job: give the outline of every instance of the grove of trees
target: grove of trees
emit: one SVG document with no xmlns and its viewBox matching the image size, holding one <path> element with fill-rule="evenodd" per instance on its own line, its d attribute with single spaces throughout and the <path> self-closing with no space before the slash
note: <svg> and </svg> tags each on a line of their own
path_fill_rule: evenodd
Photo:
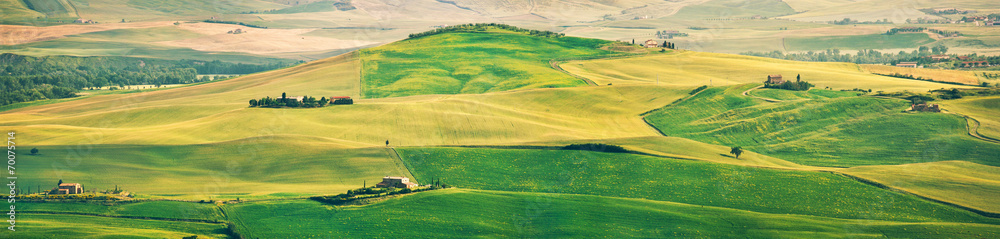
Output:
<svg viewBox="0 0 1000 239">
<path fill-rule="evenodd" d="M 269 70 L 287 66 L 290 64 L 267 64 L 263 65 L 237 64 L 218 61 L 170 60 L 109 56 L 86 57 L 56 56 L 33 57 L 8 53 L 2 53 L 0 57 L 0 105 L 37 100 L 75 97 L 77 92 L 82 89 L 115 86 L 122 88 L 129 85 L 156 85 L 192 83 L 211 80 L 207 77 L 197 78 L 197 74 L 245 74 Z"/>
<path fill-rule="evenodd" d="M 565 34 L 548 31 L 544 31 L 527 29 L 517 27 L 504 24 L 494 23 L 477 23 L 473 24 L 466 24 L 442 27 L 429 31 L 418 33 L 410 34 L 408 38 L 410 39 L 433 35 L 449 32 L 484 32 L 491 28 L 511 31 L 516 32 L 526 33 L 530 35 L 544 37 L 563 37 Z"/>
</svg>

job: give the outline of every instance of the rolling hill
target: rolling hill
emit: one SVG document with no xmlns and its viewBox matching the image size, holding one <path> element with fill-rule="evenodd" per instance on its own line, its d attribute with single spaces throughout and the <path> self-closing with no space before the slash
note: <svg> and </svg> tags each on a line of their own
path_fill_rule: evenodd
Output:
<svg viewBox="0 0 1000 239">
<path fill-rule="evenodd" d="M 970 137 L 966 119 L 954 114 L 904 113 L 908 101 L 838 90 L 860 88 L 881 91 L 923 91 L 955 85 L 871 75 L 855 64 L 797 62 L 711 53 L 647 50 L 603 40 L 556 36 L 550 33 L 485 28 L 481 30 L 431 34 L 286 68 L 224 80 L 166 89 L 100 94 L 65 101 L 29 103 L 0 112 L 0 126 L 18 133 L 19 149 L 39 148 L 38 155 L 19 154 L 19 184 L 37 189 L 60 180 L 84 183 L 90 191 L 122 187 L 143 201 L 111 202 L 24 202 L 24 210 L 41 215 L 26 220 L 25 230 L 44 237 L 224 237 L 233 233 L 247 238 L 324 237 L 351 238 L 392 237 L 720 237 L 743 235 L 750 237 L 996 237 L 1000 229 L 992 199 L 997 191 L 998 144 Z M 392 196 L 368 205 L 337 206 L 306 199 L 314 195 L 335 195 L 392 176 L 407 176 L 424 185 L 435 179 L 458 188 Z M 352 96 L 355 104 L 310 108 L 249 108 L 248 100 L 283 95 Z M 121 30 L 87 33 L 62 40 L 102 41 L 121 37 L 136 43 L 155 38 L 185 40 L 192 32 L 172 28 L 168 31 Z M 974 96 L 940 103 L 972 117 L 995 118 L 993 97 Z M 801 92 L 756 88 L 767 74 L 799 75 L 821 87 Z M 561 146 L 585 143 L 619 144 L 630 153 L 560 150 Z M 577 58 L 557 66 L 594 81 L 595 85 L 556 69 L 552 62 Z M 994 121 L 983 120 L 983 134 L 994 133 Z M 729 155 L 732 146 L 742 146 L 747 151 L 738 157 Z M 623 48 L 641 54 L 629 55 L 607 50 Z"/>
</svg>

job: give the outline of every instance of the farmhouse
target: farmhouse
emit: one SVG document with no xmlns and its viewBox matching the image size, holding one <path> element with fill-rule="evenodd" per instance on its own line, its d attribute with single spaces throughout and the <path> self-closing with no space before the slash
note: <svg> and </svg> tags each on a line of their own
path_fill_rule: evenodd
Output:
<svg viewBox="0 0 1000 239">
<path fill-rule="evenodd" d="M 911 107 L 910 111 L 932 112 L 939 112 L 941 111 L 938 105 L 936 104 L 912 104 Z"/>
<path fill-rule="evenodd" d="M 53 194 L 81 194 L 85 191 L 82 185 L 78 183 L 61 183 L 63 184 L 59 184 L 57 188 L 53 188 L 52 191 Z"/>
<path fill-rule="evenodd" d="M 376 187 L 385 188 L 393 187 L 398 188 L 413 188 L 418 186 L 418 184 L 410 181 L 408 177 L 397 177 L 387 176 L 383 177 L 383 181 L 377 184 Z"/>
<path fill-rule="evenodd" d="M 765 83 L 772 84 L 781 84 L 785 82 L 785 80 L 783 80 L 781 75 L 780 74 L 778 75 L 768 75 L 767 80 Z"/>
<path fill-rule="evenodd" d="M 657 41 L 650 39 L 646 41 L 645 40 L 644 46 L 647 48 L 654 48 L 659 46 L 659 43 Z"/>
<path fill-rule="evenodd" d="M 927 57 L 931 58 L 929 59 L 936 60 L 946 60 L 950 59 L 950 56 L 946 55 L 932 55 Z"/>
<path fill-rule="evenodd" d="M 899 62 L 901 63 L 897 63 L 895 66 L 899 67 L 916 68 L 917 66 L 917 62 Z"/>
<path fill-rule="evenodd" d="M 74 23 L 79 23 L 92 24 L 96 23 L 92 20 L 79 18 L 80 19 L 75 20 Z"/>
<path fill-rule="evenodd" d="M 289 96 L 291 97 L 286 97 L 286 99 L 291 100 L 293 100 L 297 102 L 302 102 L 304 98 L 304 96 Z"/>
</svg>

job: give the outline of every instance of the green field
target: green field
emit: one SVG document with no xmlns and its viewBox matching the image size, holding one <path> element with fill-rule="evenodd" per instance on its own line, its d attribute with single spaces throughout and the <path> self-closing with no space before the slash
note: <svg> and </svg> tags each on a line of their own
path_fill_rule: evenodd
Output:
<svg viewBox="0 0 1000 239">
<path fill-rule="evenodd" d="M 559 66 L 571 73 L 585 77 L 601 85 L 612 84 L 617 85 L 628 84 L 686 86 L 696 87 L 703 85 L 719 86 L 752 83 L 763 83 L 768 75 L 779 74 L 789 80 L 800 74 L 802 80 L 815 84 L 818 89 L 829 87 L 834 90 L 849 89 L 871 89 L 875 91 L 901 91 L 924 92 L 928 90 L 944 88 L 967 88 L 971 87 L 874 75 L 862 70 L 857 64 L 829 62 L 804 62 L 736 55 L 687 51 L 678 51 L 670 53 L 638 57 L 565 62 Z"/>
<path fill-rule="evenodd" d="M 565 75 L 549 66 L 548 61 L 552 59 L 603 55 L 613 52 L 597 49 L 611 42 L 600 40 L 571 37 L 545 38 L 494 29 L 495 33 L 445 33 L 400 41 L 387 45 L 360 51 L 363 75 L 362 94 L 364 98 L 378 98 L 430 94 L 451 94 L 466 93 L 471 94 L 519 89 L 565 87 L 587 85 L 584 81 Z"/>
<path fill-rule="evenodd" d="M 462 188 L 509 191 L 580 194 L 634 198 L 731 208 L 765 213 L 810 215 L 839 218 L 924 222 L 940 221 L 983 223 L 997 223 L 997 221 L 958 209 L 925 201 L 912 196 L 895 193 L 871 186 L 832 173 L 768 169 L 653 157 L 628 154 L 602 153 L 587 151 L 481 149 L 457 148 L 405 148 L 397 149 L 416 179 L 426 181 L 434 179 Z"/>
<path fill-rule="evenodd" d="M 794 91 L 775 89 L 760 89 L 750 92 L 751 95 L 765 98 L 785 101 L 786 100 L 804 100 L 823 99 L 858 96 L 859 92 L 855 91 L 837 91 L 814 89 L 807 91 Z"/>
<path fill-rule="evenodd" d="M 768 17 L 780 16 L 795 13 L 795 10 L 783 1 L 757 0 L 748 1 L 732 0 L 712 0 L 701 4 L 684 7 L 677 13 L 670 17 L 678 19 L 704 19 L 727 18 L 742 18 L 751 17 L 757 15 Z"/>
<path fill-rule="evenodd" d="M 916 163 L 951 160 L 958 158 L 986 165 L 1000 166 L 1000 146 L 980 141 L 966 135 L 965 120 L 955 115 L 922 113 L 902 113 L 909 103 L 904 101 L 861 96 L 774 103 L 766 103 L 740 94 L 755 85 L 740 86 L 710 88 L 693 98 L 679 104 L 666 107 L 647 116 L 650 122 L 667 135 L 688 138 L 712 144 L 746 147 L 752 151 L 806 165 L 843 167 L 848 166 Z"/>
<path fill-rule="evenodd" d="M 964 161 L 944 161 L 938 162 L 900 165 L 870 166 L 856 167 L 843 170 L 842 172 L 874 181 L 896 188 L 928 197 L 987 212 L 1000 213 L 1000 208 L 995 199 L 1000 197 L 1000 168 L 972 163 Z"/>
<path fill-rule="evenodd" d="M 788 51 L 813 51 L 831 49 L 851 50 L 872 49 L 886 49 L 915 48 L 922 45 L 934 42 L 926 33 L 905 33 L 903 34 L 885 35 L 881 34 L 865 35 L 839 36 L 801 37 L 784 39 Z"/>
<path fill-rule="evenodd" d="M 16 238 L 181 238 L 196 235 L 200 238 L 229 238 L 225 224 L 172 221 L 168 221 L 133 219 L 93 216 L 46 214 L 28 214 L 31 216 L 23 216 L 18 218 L 16 232 L 4 231 L 0 236 L 4 236 L 16 234 Z"/>
<path fill-rule="evenodd" d="M 114 217 L 150 218 L 163 219 L 189 219 L 205 221 L 223 221 L 224 217 L 221 212 L 214 204 L 208 203 L 196 203 L 173 201 L 149 201 L 147 202 L 122 202 L 112 205 L 106 205 L 94 202 L 19 202 L 17 205 L 20 210 L 30 214 L 39 213 L 43 214 L 48 213 L 58 214 L 59 213 L 73 213 Z"/>
<path fill-rule="evenodd" d="M 744 236 L 755 237 L 908 237 L 931 235 L 946 237 L 994 237 L 1000 234 L 1000 228 L 994 225 L 949 223 L 908 223 L 881 221 L 836 219 L 811 216 L 755 213 L 746 211 L 648 200 L 551 193 L 525 193 L 488 191 L 461 189 L 450 189 L 420 193 L 361 207 L 333 207 L 309 200 L 235 204 L 223 206 L 244 237 L 257 238 L 315 237 L 350 238 L 411 237 L 460 238 L 480 237 L 521 238 L 583 237 L 592 238 L 649 238 L 682 237 L 688 238 Z"/>
<path fill-rule="evenodd" d="M 86 37 L 73 37 L 47 41 L 8 46 L 0 46 L 0 51 L 10 53 L 35 56 L 58 55 L 83 56 L 123 56 L 172 60 L 190 59 L 208 61 L 217 60 L 234 63 L 261 64 L 280 62 L 296 62 L 295 60 L 264 57 L 241 53 L 217 53 L 197 51 L 189 48 L 171 47 L 142 43 L 151 39 L 163 38 L 167 36 L 180 38 L 189 37 L 191 33 L 184 33 L 177 30 L 181 35 L 173 33 L 166 34 L 161 32 L 157 33 L 146 31 L 148 35 L 142 36 L 144 30 L 118 30 L 119 31 L 89 33 L 81 35 Z M 100 38 L 116 38 L 116 41 L 107 41 Z"/>
<path fill-rule="evenodd" d="M 19 183 L 33 188 L 37 185 L 55 185 L 54 175 L 61 175 L 61 179 L 82 183 L 90 190 L 112 189 L 116 186 L 145 197 L 162 197 L 188 199 L 192 200 L 276 198 L 323 194 L 337 194 L 349 189 L 360 187 L 365 181 L 372 185 L 385 175 L 407 175 L 408 171 L 382 148 L 355 149 L 345 149 L 340 145 L 317 139 L 295 142 L 289 137 L 262 137 L 214 144 L 173 146 L 167 145 L 89 145 L 85 148 L 65 146 L 39 146 L 40 156 L 25 156 Z M 124 204 L 122 208 L 133 207 Z"/>
<path fill-rule="evenodd" d="M 996 117 L 1000 114 L 1000 97 L 991 96 L 989 97 L 972 97 L 951 101 L 935 102 L 941 104 L 944 109 L 972 117 L 980 123 L 980 127 L 976 130 L 981 134 L 993 138 L 1000 139 L 1000 117 Z"/>
</svg>

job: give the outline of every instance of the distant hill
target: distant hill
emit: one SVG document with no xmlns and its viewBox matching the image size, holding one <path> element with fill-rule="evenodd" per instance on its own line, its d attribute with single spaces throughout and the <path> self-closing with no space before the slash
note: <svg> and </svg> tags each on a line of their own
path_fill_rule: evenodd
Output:
<svg viewBox="0 0 1000 239">
<path fill-rule="evenodd" d="M 608 55 L 615 52 L 599 49 L 614 42 L 604 40 L 553 36 L 545 37 L 493 27 L 484 27 L 475 31 L 455 31 L 414 38 L 360 51 L 362 66 L 362 96 L 366 98 L 376 98 L 434 94 L 482 93 L 516 89 L 565 87 L 587 85 L 584 81 L 562 73 L 548 65 L 551 59 Z"/>
</svg>

